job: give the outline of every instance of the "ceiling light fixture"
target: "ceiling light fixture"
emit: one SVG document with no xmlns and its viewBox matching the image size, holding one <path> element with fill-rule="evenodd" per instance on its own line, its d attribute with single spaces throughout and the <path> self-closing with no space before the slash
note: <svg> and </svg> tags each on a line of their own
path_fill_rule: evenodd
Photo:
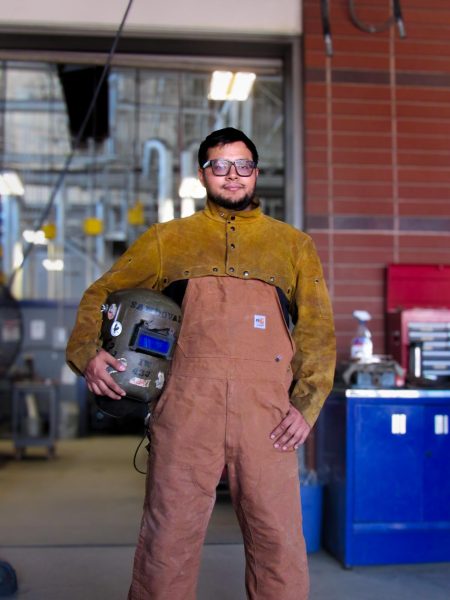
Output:
<svg viewBox="0 0 450 600">
<path fill-rule="evenodd" d="M 208 98 L 212 100 L 232 100 L 243 101 L 247 100 L 251 91 L 257 74 L 250 72 L 239 72 L 233 73 L 230 71 L 213 71 Z"/>
</svg>

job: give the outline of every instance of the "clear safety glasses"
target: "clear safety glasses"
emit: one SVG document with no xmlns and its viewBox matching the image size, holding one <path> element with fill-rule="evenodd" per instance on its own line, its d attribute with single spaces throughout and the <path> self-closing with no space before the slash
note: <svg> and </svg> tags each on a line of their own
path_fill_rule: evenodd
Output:
<svg viewBox="0 0 450 600">
<path fill-rule="evenodd" d="M 245 159 L 239 159 L 235 161 L 232 161 L 224 159 L 214 159 L 206 161 L 202 168 L 205 169 L 210 166 L 215 176 L 224 176 L 228 175 L 233 164 L 238 175 L 242 177 L 250 177 L 256 167 L 256 162 Z"/>
</svg>

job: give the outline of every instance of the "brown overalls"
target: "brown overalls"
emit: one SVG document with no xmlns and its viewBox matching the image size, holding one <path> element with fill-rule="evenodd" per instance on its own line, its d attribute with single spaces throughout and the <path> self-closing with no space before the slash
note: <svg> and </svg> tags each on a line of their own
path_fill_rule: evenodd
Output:
<svg viewBox="0 0 450 600">
<path fill-rule="evenodd" d="M 274 449 L 270 434 L 290 409 L 288 391 L 292 378 L 290 363 L 294 350 L 281 310 L 275 288 L 261 281 L 224 277 L 204 277 L 189 280 L 183 306 L 183 322 L 169 380 L 154 412 L 151 428 L 151 446 L 144 511 L 129 596 L 129 600 L 195 600 L 201 551 L 207 526 L 215 501 L 215 490 L 225 464 L 227 464 L 230 492 L 243 534 L 246 557 L 246 590 L 250 600 L 307 600 L 309 583 L 306 553 L 302 529 L 297 457 L 295 452 Z"/>
</svg>

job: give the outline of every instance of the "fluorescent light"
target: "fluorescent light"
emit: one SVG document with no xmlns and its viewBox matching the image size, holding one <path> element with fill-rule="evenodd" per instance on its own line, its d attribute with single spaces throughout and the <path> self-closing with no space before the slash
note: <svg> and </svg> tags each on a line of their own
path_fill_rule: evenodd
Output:
<svg viewBox="0 0 450 600">
<path fill-rule="evenodd" d="M 4 172 L 0 174 L 0 195 L 17 196 L 24 196 L 24 188 L 21 180 L 17 173 L 13 172 Z"/>
<path fill-rule="evenodd" d="M 214 100 L 223 100 L 227 99 L 230 86 L 231 82 L 233 78 L 233 73 L 230 71 L 213 71 L 212 77 L 210 86 L 209 99 Z"/>
<path fill-rule="evenodd" d="M 251 90 L 256 77 L 254 73 L 241 72 L 237 72 L 234 76 L 231 90 L 229 99 L 234 100 L 243 101 L 247 100 Z"/>
<path fill-rule="evenodd" d="M 209 99 L 214 100 L 232 100 L 243 101 L 247 100 L 254 82 L 256 78 L 256 74 L 251 72 L 241 72 L 233 73 L 229 71 L 214 71 L 212 75 L 209 95 Z"/>
<path fill-rule="evenodd" d="M 182 198 L 201 199 L 206 197 L 206 190 L 200 182 L 198 178 L 194 177 L 185 177 L 182 181 L 179 190 L 179 196 Z"/>
<path fill-rule="evenodd" d="M 44 267 L 47 271 L 62 271 L 64 268 L 64 261 L 61 259 L 49 259 L 47 258 L 42 261 L 42 263 Z"/>
<path fill-rule="evenodd" d="M 44 245 L 48 244 L 48 241 L 43 230 L 34 231 L 32 230 L 24 230 L 22 235 L 26 242 L 31 244 Z"/>
</svg>

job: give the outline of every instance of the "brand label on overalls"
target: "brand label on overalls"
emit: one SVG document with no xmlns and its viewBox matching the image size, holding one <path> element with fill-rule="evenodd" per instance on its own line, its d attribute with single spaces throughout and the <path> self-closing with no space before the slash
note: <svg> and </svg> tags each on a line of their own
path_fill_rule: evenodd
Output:
<svg viewBox="0 0 450 600">
<path fill-rule="evenodd" d="M 150 383 L 150 380 L 148 379 L 143 379 L 138 377 L 134 377 L 129 380 L 130 384 L 131 384 L 144 388 L 149 387 Z"/>
<path fill-rule="evenodd" d="M 162 389 L 164 385 L 165 380 L 165 376 L 163 372 L 158 372 L 158 375 L 156 380 L 155 381 L 155 387 L 158 389 Z"/>
<path fill-rule="evenodd" d="M 262 315 L 254 315 L 254 328 L 262 329 L 266 329 L 266 316 Z"/>
</svg>

